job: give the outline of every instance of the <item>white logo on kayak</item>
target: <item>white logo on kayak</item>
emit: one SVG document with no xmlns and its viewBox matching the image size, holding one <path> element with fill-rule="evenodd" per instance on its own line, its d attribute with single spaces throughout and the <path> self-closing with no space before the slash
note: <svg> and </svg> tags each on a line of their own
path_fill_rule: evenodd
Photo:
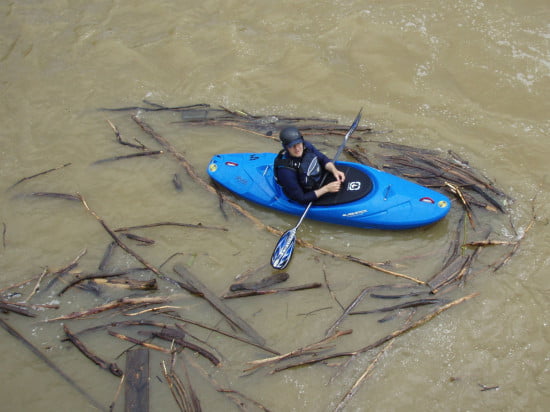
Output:
<svg viewBox="0 0 550 412">
<path fill-rule="evenodd" d="M 353 217 L 361 215 L 368 212 L 367 208 L 362 210 L 356 211 L 354 212 L 346 213 L 341 216 L 345 217 Z"/>
<path fill-rule="evenodd" d="M 351 181 L 353 182 L 349 182 L 348 185 L 347 190 L 350 191 L 355 191 L 360 190 L 361 186 L 361 182 L 359 181 Z"/>
</svg>

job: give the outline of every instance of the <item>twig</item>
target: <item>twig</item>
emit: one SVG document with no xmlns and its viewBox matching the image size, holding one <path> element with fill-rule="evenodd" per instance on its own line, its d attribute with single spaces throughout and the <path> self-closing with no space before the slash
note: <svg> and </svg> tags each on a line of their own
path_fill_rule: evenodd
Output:
<svg viewBox="0 0 550 412">
<path fill-rule="evenodd" d="M 39 290 L 40 284 L 42 280 L 46 275 L 50 273 L 48 268 L 45 268 L 39 278 L 32 291 L 29 295 L 24 301 L 24 302 L 28 302 L 36 293 Z"/>
<path fill-rule="evenodd" d="M 124 340 L 133 343 L 133 344 L 142 346 L 146 348 L 169 354 L 173 351 L 165 348 L 155 345 L 133 338 L 129 336 L 118 333 L 111 330 L 107 330 L 110 335 L 122 340 Z"/>
<path fill-rule="evenodd" d="M 112 231 L 116 232 L 131 231 L 131 230 L 164 226 L 175 226 L 191 228 L 198 229 L 213 230 L 228 231 L 228 229 L 223 227 L 206 226 L 201 223 L 195 224 L 186 223 L 170 222 L 158 222 L 160 223 L 155 223 L 135 226 L 118 228 Z"/>
<path fill-rule="evenodd" d="M 25 177 L 13 184 L 8 188 L 8 190 L 23 182 L 37 177 L 43 175 L 47 174 L 51 172 L 56 171 L 71 165 L 71 163 L 67 163 L 60 166 L 53 168 L 47 170 L 33 175 L 31 176 Z"/>
<path fill-rule="evenodd" d="M 121 377 L 117 390 L 115 394 L 114 398 L 109 407 L 109 411 L 111 412 L 114 410 L 116 402 L 117 401 L 124 383 L 125 379 L 125 375 L 123 374 Z"/>
<path fill-rule="evenodd" d="M 348 391 L 342 398 L 339 403 L 334 410 L 334 412 L 338 412 L 342 410 L 350 399 L 354 396 L 357 391 L 362 383 L 368 378 L 376 365 L 379 361 L 383 354 L 392 346 L 395 341 L 391 341 L 387 342 L 385 346 L 380 350 L 376 356 L 370 363 L 363 373 L 356 381 Z"/>
<path fill-rule="evenodd" d="M 164 152 L 160 150 L 149 150 L 151 151 L 146 151 L 124 155 L 107 158 L 98 160 L 93 162 L 92 165 L 102 164 L 103 163 L 115 161 L 128 159 L 132 159 L 138 157 L 154 156 L 157 155 L 164 154 Z"/>
</svg>

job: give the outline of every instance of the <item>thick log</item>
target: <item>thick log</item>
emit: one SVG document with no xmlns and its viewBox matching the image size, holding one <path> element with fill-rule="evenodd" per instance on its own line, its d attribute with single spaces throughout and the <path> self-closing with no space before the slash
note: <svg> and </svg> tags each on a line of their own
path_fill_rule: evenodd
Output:
<svg viewBox="0 0 550 412">
<path fill-rule="evenodd" d="M 265 344 L 265 339 L 261 336 L 245 321 L 214 293 L 210 291 L 207 287 L 192 274 L 181 264 L 176 264 L 174 267 L 174 271 L 183 277 L 185 283 L 190 285 L 194 289 L 200 292 L 206 300 L 232 324 L 238 328 L 255 342 L 261 345 Z"/>
<path fill-rule="evenodd" d="M 125 387 L 125 412 L 145 412 L 149 411 L 149 351 L 146 349 L 136 349 L 127 352 L 126 356 Z"/>
</svg>

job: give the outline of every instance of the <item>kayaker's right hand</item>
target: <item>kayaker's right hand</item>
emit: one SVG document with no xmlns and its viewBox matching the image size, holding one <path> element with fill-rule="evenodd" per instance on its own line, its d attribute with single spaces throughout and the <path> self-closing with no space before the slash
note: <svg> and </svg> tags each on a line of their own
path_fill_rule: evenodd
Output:
<svg viewBox="0 0 550 412">
<path fill-rule="evenodd" d="M 339 191 L 342 184 L 338 181 L 333 181 L 333 182 L 327 184 L 327 185 L 323 186 L 315 191 L 315 193 L 317 197 L 318 198 L 322 196 L 327 193 L 334 193 Z"/>
</svg>

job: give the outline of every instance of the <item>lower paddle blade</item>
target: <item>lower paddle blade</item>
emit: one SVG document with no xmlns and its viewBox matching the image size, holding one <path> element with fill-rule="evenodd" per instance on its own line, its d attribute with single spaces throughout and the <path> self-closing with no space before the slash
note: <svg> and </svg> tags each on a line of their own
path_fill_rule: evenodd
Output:
<svg viewBox="0 0 550 412">
<path fill-rule="evenodd" d="M 282 235 L 277 244 L 273 252 L 271 259 L 271 264 L 273 268 L 278 269 L 284 269 L 288 264 L 291 258 L 293 253 L 296 240 L 296 227 L 287 231 Z"/>
</svg>

